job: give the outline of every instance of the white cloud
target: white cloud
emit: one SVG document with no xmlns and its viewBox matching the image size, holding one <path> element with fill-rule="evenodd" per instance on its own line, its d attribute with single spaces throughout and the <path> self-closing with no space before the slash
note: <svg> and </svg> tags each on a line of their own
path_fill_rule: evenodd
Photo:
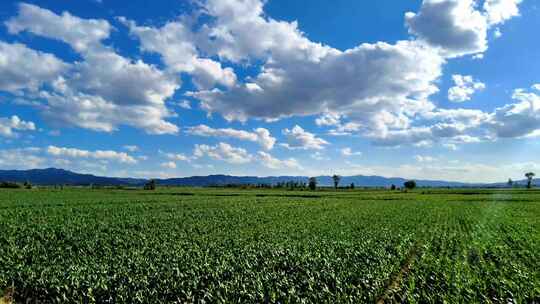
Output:
<svg viewBox="0 0 540 304">
<path fill-rule="evenodd" d="M 457 75 L 453 75 L 452 78 L 454 82 L 455 86 L 450 88 L 448 91 L 448 100 L 455 102 L 462 102 L 470 100 L 473 94 L 478 91 L 484 90 L 486 86 L 484 83 L 474 80 L 472 76 Z"/>
<path fill-rule="evenodd" d="M 0 136 L 11 137 L 17 137 L 17 131 L 27 131 L 27 130 L 31 131 L 36 130 L 35 124 L 33 122 L 21 120 L 18 116 L 15 115 L 10 118 L 6 118 L 0 117 Z"/>
<path fill-rule="evenodd" d="M 188 94 L 200 99 L 202 108 L 208 111 L 221 113 L 229 120 L 245 120 L 249 118 L 276 119 L 292 116 L 312 115 L 325 112 L 329 110 L 335 113 L 346 114 L 351 121 L 363 126 L 370 131 L 383 132 L 388 128 L 407 121 L 407 117 L 421 110 L 434 108 L 425 98 L 438 90 L 433 82 L 440 76 L 443 59 L 430 49 L 426 48 L 415 42 L 402 41 L 395 45 L 383 43 L 367 44 L 342 52 L 337 51 L 329 53 L 315 62 L 304 59 L 279 61 L 275 59 L 265 64 L 262 71 L 253 81 L 261 89 L 251 90 L 245 86 L 237 86 L 227 91 L 213 90 L 195 92 Z M 319 124 L 329 123 L 319 119 Z"/>
<path fill-rule="evenodd" d="M 135 145 L 124 145 L 123 148 L 128 151 L 131 152 L 135 152 L 139 151 L 139 147 Z"/>
<path fill-rule="evenodd" d="M 356 152 L 352 151 L 352 149 L 348 147 L 341 149 L 341 155 L 348 157 L 353 156 L 361 156 L 362 154 L 362 152 Z"/>
<path fill-rule="evenodd" d="M 519 5 L 523 0 L 486 0 L 483 6 L 486 13 L 489 24 L 493 25 L 503 23 L 508 20 L 514 17 L 519 16 Z"/>
<path fill-rule="evenodd" d="M 66 42 L 72 46 L 77 52 L 85 52 L 92 48 L 101 48 L 101 41 L 108 38 L 112 29 L 111 25 L 107 21 L 103 20 L 87 19 L 89 20 L 82 19 L 65 12 L 60 15 L 31 4 L 21 3 L 19 6 L 19 15 L 7 21 L 6 25 L 10 33 L 15 34 L 25 31 L 31 32 L 37 35 Z"/>
<path fill-rule="evenodd" d="M 418 13 L 408 12 L 405 17 L 410 33 L 416 35 L 419 39 L 439 48 L 446 57 L 457 57 L 465 55 L 481 53 L 487 50 L 487 31 L 493 26 L 503 23 L 511 18 L 519 15 L 519 4 L 522 0 L 486 0 L 481 11 L 477 6 L 477 1 L 473 0 L 424 0 Z"/>
<path fill-rule="evenodd" d="M 319 126 L 335 126 L 340 124 L 341 122 L 341 116 L 339 113 L 325 112 L 319 117 L 315 120 L 315 123 Z"/>
<path fill-rule="evenodd" d="M 271 150 L 275 144 L 276 140 L 270 133 L 267 129 L 261 128 L 254 129 L 253 132 L 250 132 L 242 130 L 238 130 L 230 128 L 224 128 L 218 129 L 212 128 L 206 125 L 200 125 L 188 128 L 186 132 L 189 134 L 194 135 L 208 137 L 235 138 L 241 140 L 247 141 L 256 142 L 260 145 L 266 150 Z"/>
<path fill-rule="evenodd" d="M 444 143 L 442 146 L 447 149 L 453 151 L 457 151 L 458 149 L 457 145 L 452 143 Z"/>
<path fill-rule="evenodd" d="M 420 39 L 435 47 L 439 47 L 445 56 L 453 57 L 484 52 L 487 48 L 486 34 L 488 27 L 485 16 L 475 8 L 475 0 L 424 0 L 418 13 L 407 12 L 405 17 L 410 33 L 415 35 Z"/>
<path fill-rule="evenodd" d="M 288 22 L 278 21 L 265 17 L 263 10 L 264 2 L 259 0 L 208 0 L 203 3 L 203 12 L 214 18 L 213 24 L 203 26 L 197 36 L 199 40 L 199 46 L 207 53 L 217 55 L 221 58 L 235 62 L 249 61 L 255 58 L 260 59 L 266 59 L 270 55 L 277 60 L 288 58 L 295 60 L 300 58 L 315 61 L 328 52 L 333 50 L 326 46 L 312 42 L 303 35 L 296 22 Z"/>
<path fill-rule="evenodd" d="M 337 125 L 337 128 L 333 129 L 331 129 L 328 133 L 329 135 L 336 136 L 344 136 L 353 134 L 353 132 L 356 132 L 360 130 L 362 126 L 361 124 L 353 122 L 347 122 L 349 123 L 341 124 Z"/>
<path fill-rule="evenodd" d="M 73 63 L 69 73 L 55 80 L 51 85 L 53 90 L 40 92 L 38 96 L 28 96 L 46 100 L 47 104 L 40 107 L 46 118 L 59 125 L 67 124 L 100 131 L 110 132 L 117 129 L 117 125 L 128 125 L 142 129 L 151 134 L 173 134 L 178 132 L 178 127 L 163 119 L 172 115 L 165 106 L 165 100 L 172 96 L 179 87 L 179 80 L 153 66 L 139 60 L 133 61 L 116 54 L 113 49 L 102 44 L 103 40 L 108 38 L 112 28 L 106 20 L 82 19 L 65 12 L 60 16 L 51 11 L 27 4 L 20 4 L 19 14 L 6 23 L 11 34 L 27 31 L 37 35 L 62 41 L 70 45 L 84 59 Z"/>
<path fill-rule="evenodd" d="M 531 88 L 535 90 L 540 91 L 540 84 L 533 84 Z"/>
<path fill-rule="evenodd" d="M 133 21 L 129 21 L 124 18 L 119 18 L 123 23 L 128 26 L 132 35 L 137 37 L 141 42 L 141 48 L 143 51 L 160 54 L 164 62 L 171 71 L 176 72 L 183 72 L 190 73 L 194 78 L 194 83 L 200 88 L 210 88 L 217 84 L 229 87 L 233 86 L 236 82 L 236 76 L 232 68 L 226 68 L 222 67 L 221 63 L 207 58 L 200 58 L 197 47 L 194 43 L 196 39 L 190 28 L 180 22 L 170 22 L 158 29 L 150 27 L 138 26 Z"/>
<path fill-rule="evenodd" d="M 162 154 L 167 158 L 174 161 L 188 161 L 188 162 L 192 159 L 184 154 L 178 153 L 167 153 L 160 151 L 159 150 L 160 154 Z"/>
<path fill-rule="evenodd" d="M 51 82 L 67 69 L 68 65 L 57 58 L 53 54 L 48 54 L 30 49 L 19 43 L 11 44 L 0 41 L 0 90 L 16 93 L 17 91 L 27 89 L 31 91 L 36 91 L 45 83 Z"/>
<path fill-rule="evenodd" d="M 297 125 L 295 125 L 291 130 L 287 129 L 284 129 L 283 132 L 287 139 L 287 143 L 283 144 L 286 147 L 290 149 L 308 149 L 319 150 L 324 149 L 324 146 L 330 144 L 322 138 L 317 137 L 313 134 L 304 130 L 304 129 Z"/>
<path fill-rule="evenodd" d="M 294 169 L 302 169 L 302 167 L 298 162 L 296 159 L 292 158 L 281 160 L 274 157 L 268 153 L 267 152 L 259 151 L 257 155 L 262 165 L 268 168 L 273 169 L 281 169 L 285 168 Z"/>
<path fill-rule="evenodd" d="M 46 159 L 35 154 L 41 151 L 39 148 L 29 147 L 31 148 L 5 149 L 0 151 L 0 166 L 4 169 L 32 169 L 37 168 L 41 166 L 46 163 Z"/>
<path fill-rule="evenodd" d="M 173 104 L 181 108 L 188 110 L 192 109 L 190 102 L 188 100 L 184 100 L 177 102 L 171 104 Z"/>
<path fill-rule="evenodd" d="M 330 158 L 319 151 L 314 151 L 316 152 L 311 153 L 310 157 L 313 159 L 320 161 L 326 161 L 330 160 Z"/>
<path fill-rule="evenodd" d="M 514 91 L 512 98 L 518 102 L 512 104 L 508 104 L 502 107 L 496 109 L 492 115 L 490 120 L 486 123 L 487 127 L 492 129 L 496 136 L 506 138 L 523 137 L 540 129 L 540 95 L 520 89 Z"/>
<path fill-rule="evenodd" d="M 417 155 L 414 157 L 417 162 L 422 163 L 431 163 L 436 161 L 438 159 L 436 158 L 431 156 L 427 156 Z"/>
<path fill-rule="evenodd" d="M 177 167 L 176 163 L 172 161 L 167 162 L 161 163 L 161 167 L 169 169 L 176 169 Z"/>
<path fill-rule="evenodd" d="M 245 164 L 250 162 L 253 160 L 253 156 L 246 151 L 245 149 L 241 148 L 237 148 L 223 142 L 216 145 L 217 146 L 202 145 L 196 144 L 193 154 L 195 158 L 201 158 L 207 156 L 213 159 L 227 162 L 231 164 Z"/>
<path fill-rule="evenodd" d="M 101 150 L 91 151 L 74 148 L 59 147 L 53 146 L 48 146 L 46 152 L 50 155 L 58 157 L 83 158 L 84 159 L 90 158 L 100 160 L 107 160 L 116 161 L 121 163 L 134 164 L 138 161 L 133 157 L 123 152 L 118 152 L 110 150 Z"/>
<path fill-rule="evenodd" d="M 496 28 L 494 32 L 493 33 L 494 38 L 497 38 L 495 39 L 502 37 L 502 33 L 500 29 L 501 28 Z"/>
<path fill-rule="evenodd" d="M 490 120 L 491 115 L 480 110 L 464 109 L 441 109 L 439 110 L 425 112 L 420 115 L 425 125 L 414 126 L 390 131 L 382 136 L 375 136 L 371 137 L 372 141 L 377 145 L 388 146 L 398 146 L 412 144 L 431 143 L 443 140 L 452 140 L 464 135 L 472 135 L 485 137 L 489 137 L 484 126 L 486 122 Z"/>
</svg>

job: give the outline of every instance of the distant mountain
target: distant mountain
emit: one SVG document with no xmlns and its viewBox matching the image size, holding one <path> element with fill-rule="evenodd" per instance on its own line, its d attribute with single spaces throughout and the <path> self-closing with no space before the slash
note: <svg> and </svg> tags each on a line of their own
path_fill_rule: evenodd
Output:
<svg viewBox="0 0 540 304">
<path fill-rule="evenodd" d="M 0 170 L 0 181 L 6 181 L 23 183 L 23 182 L 27 181 L 37 185 L 53 185 L 57 184 L 80 185 L 88 185 L 92 184 L 101 185 L 135 185 L 144 183 L 145 179 L 116 178 L 95 176 L 90 174 L 81 174 L 66 170 L 53 168 L 49 168 L 45 169 L 19 170 Z"/>
<path fill-rule="evenodd" d="M 147 179 L 126 178 L 104 177 L 87 174 L 81 174 L 66 170 L 53 168 L 46 169 L 18 170 L 0 170 L 0 181 L 9 181 L 22 183 L 29 180 L 32 184 L 41 185 L 68 184 L 69 185 L 107 185 L 140 186 L 147 182 Z M 267 177 L 245 176 L 213 175 L 207 176 L 196 176 L 180 178 L 158 179 L 156 180 L 159 185 L 170 186 L 220 186 L 230 184 L 276 184 L 279 182 L 295 181 L 308 183 L 308 177 L 302 176 L 279 176 Z M 358 187 L 387 187 L 393 184 L 397 186 L 402 186 L 407 179 L 401 178 L 389 178 L 378 176 L 366 176 L 359 175 L 355 176 L 343 176 L 339 185 L 346 186 L 353 183 Z M 456 182 L 424 180 L 416 180 L 419 187 L 464 187 L 487 186 L 501 187 L 506 185 L 506 183 L 494 184 L 472 184 Z M 320 186 L 333 186 L 333 181 L 331 176 L 319 176 L 317 179 Z"/>
</svg>

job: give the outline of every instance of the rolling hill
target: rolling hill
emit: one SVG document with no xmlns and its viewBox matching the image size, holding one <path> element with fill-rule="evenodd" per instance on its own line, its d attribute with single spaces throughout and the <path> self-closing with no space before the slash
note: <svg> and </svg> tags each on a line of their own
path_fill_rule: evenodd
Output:
<svg viewBox="0 0 540 304">
<path fill-rule="evenodd" d="M 6 181 L 22 183 L 28 181 L 37 185 L 53 185 L 57 184 L 78 185 L 109 185 L 140 186 L 147 182 L 147 179 L 107 177 L 86 174 L 82 174 L 62 169 L 52 168 L 45 169 L 17 170 L 0 170 L 0 181 Z M 303 176 L 275 176 L 267 177 L 245 176 L 215 175 L 210 175 L 206 176 L 197 176 L 177 178 L 161 179 L 156 180 L 159 185 L 170 186 L 195 186 L 199 187 L 210 186 L 218 186 L 230 184 L 275 184 L 279 182 L 295 181 L 307 183 L 309 177 Z M 390 178 L 378 176 L 369 176 L 357 175 L 355 176 L 346 176 L 342 177 L 340 185 L 345 186 L 353 183 L 358 187 L 386 187 L 392 185 L 401 186 L 408 179 L 404 178 Z M 486 186 L 503 187 L 506 183 L 494 184 L 472 184 L 448 181 L 426 180 L 416 180 L 419 187 L 465 187 Z M 332 176 L 319 176 L 317 179 L 320 186 L 329 186 L 333 185 Z"/>
</svg>

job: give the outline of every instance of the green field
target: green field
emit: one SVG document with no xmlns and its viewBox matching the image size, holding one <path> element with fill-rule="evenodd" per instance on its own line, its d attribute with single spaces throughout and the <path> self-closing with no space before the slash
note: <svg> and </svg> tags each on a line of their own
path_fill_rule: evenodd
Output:
<svg viewBox="0 0 540 304">
<path fill-rule="evenodd" d="M 13 292 L 17 303 L 30 299 L 47 302 L 152 303 L 166 302 L 195 303 L 373 303 L 378 301 L 416 303 L 540 303 L 540 192 L 521 190 L 419 190 L 407 193 L 384 191 L 279 191 L 172 188 L 148 191 L 70 189 L 58 190 L 0 190 L 0 289 Z"/>
</svg>

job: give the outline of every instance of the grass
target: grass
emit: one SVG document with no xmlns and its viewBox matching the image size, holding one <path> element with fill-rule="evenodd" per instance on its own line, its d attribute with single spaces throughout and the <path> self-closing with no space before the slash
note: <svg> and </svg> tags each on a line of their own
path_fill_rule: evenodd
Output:
<svg viewBox="0 0 540 304">
<path fill-rule="evenodd" d="M 297 191 L 171 188 L 154 191 L 91 190 L 85 189 L 45 190 L 0 190 L 0 266 L 0 291 L 12 287 L 16 303 L 28 300 L 50 302 L 107 302 L 156 303 L 160 302 L 217 303 L 307 302 L 348 303 L 398 302 L 421 303 L 529 303 L 540 302 L 540 192 L 520 190 L 419 190 L 407 193 L 384 191 Z"/>
</svg>

